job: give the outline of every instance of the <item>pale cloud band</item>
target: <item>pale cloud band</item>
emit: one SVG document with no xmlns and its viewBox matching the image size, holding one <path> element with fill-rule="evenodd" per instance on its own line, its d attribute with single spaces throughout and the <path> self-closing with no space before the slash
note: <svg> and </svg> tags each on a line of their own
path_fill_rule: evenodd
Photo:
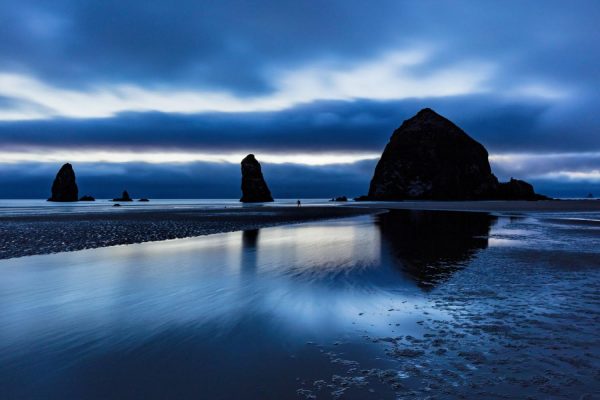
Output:
<svg viewBox="0 0 600 400">
<path fill-rule="evenodd" d="M 526 177 L 530 179 L 557 181 L 590 182 L 595 183 L 600 182 L 600 152 L 570 152 L 568 153 L 515 153 L 491 154 L 489 158 L 493 168 L 506 178 L 510 175 L 516 177 Z"/>
<path fill-rule="evenodd" d="M 137 151 L 72 149 L 65 151 L 48 148 L 36 148 L 32 149 L 17 149 L 0 152 L 0 164 L 36 163 L 41 164 L 70 162 L 80 164 L 112 164 L 127 163 L 172 164 L 211 163 L 220 164 L 238 164 L 248 152 L 222 153 L 211 153 L 176 151 Z M 494 153 L 489 156 L 493 171 L 503 180 L 513 177 L 527 179 L 557 181 L 565 180 L 576 182 L 600 182 L 600 152 L 582 152 L 578 153 Z M 335 152 L 323 153 L 284 153 L 262 152 L 257 154 L 257 159 L 266 164 L 284 164 L 314 166 L 330 166 L 354 164 L 366 161 L 374 163 L 380 157 L 378 153 Z"/>
<path fill-rule="evenodd" d="M 64 151 L 36 148 L 38 149 L 8 151 L 0 152 L 0 163 L 8 164 L 19 163 L 61 163 L 67 161 L 74 163 L 133 163 L 168 164 L 203 162 L 216 163 L 226 163 L 237 164 L 250 152 L 228 153 L 210 153 L 177 151 L 173 152 L 145 151 L 124 151 L 75 149 Z M 367 160 L 377 159 L 380 155 L 373 153 L 298 153 L 293 154 L 261 153 L 256 156 L 262 162 L 274 164 L 296 164 L 314 166 L 349 164 Z"/>
<path fill-rule="evenodd" d="M 323 61 L 292 70 L 275 70 L 270 72 L 273 89 L 270 93 L 246 97 L 223 91 L 184 90 L 165 86 L 145 87 L 130 83 L 116 84 L 95 84 L 91 87 L 76 89 L 58 87 L 21 73 L 0 72 L 0 95 L 12 101 L 10 107 L 0 108 L 0 120 L 12 121 L 57 118 L 108 118 L 124 112 L 155 112 L 189 114 L 208 112 L 255 112 L 284 110 L 299 104 L 323 100 L 351 101 L 359 99 L 380 100 L 398 100 L 412 98 L 435 98 L 483 93 L 490 91 L 489 83 L 495 68 L 489 63 L 474 61 L 462 61 L 425 72 L 419 70 L 432 58 L 432 52 L 424 49 L 386 53 L 377 58 L 348 65 L 340 65 L 334 61 Z M 567 91 L 532 82 L 520 87 L 503 89 L 506 96 L 519 95 L 555 99 L 565 96 Z"/>
</svg>

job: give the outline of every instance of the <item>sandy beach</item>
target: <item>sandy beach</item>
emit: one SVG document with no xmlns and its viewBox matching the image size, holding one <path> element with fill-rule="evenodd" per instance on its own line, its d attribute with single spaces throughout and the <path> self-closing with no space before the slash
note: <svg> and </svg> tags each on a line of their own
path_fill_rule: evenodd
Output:
<svg viewBox="0 0 600 400">
<path fill-rule="evenodd" d="M 44 216 L 13 217 L 9 236 L 27 242 L 7 245 L 24 252 L 31 248 L 47 251 L 132 242 L 241 229 L 237 232 L 0 260 L 0 327 L 0 389 L 6 399 L 130 399 L 201 398 L 242 399 L 396 399 L 400 398 L 483 399 L 586 399 L 597 392 L 600 373 L 598 327 L 598 288 L 600 280 L 599 224 L 590 213 L 555 214 L 409 211 L 403 210 L 293 224 L 288 222 L 348 216 L 379 209 L 332 206 L 296 207 L 276 206 L 208 210 L 125 210 L 87 215 L 81 211 Z"/>
<path fill-rule="evenodd" d="M 198 236 L 219 233 L 262 228 L 271 226 L 369 214 L 391 209 L 457 211 L 487 212 L 504 214 L 509 213 L 551 213 L 600 212 L 600 200 L 561 200 L 557 201 L 480 201 L 452 202 L 422 201 L 349 203 L 341 207 L 323 206 L 305 206 L 298 208 L 294 206 L 262 206 L 238 208 L 199 209 L 184 209 L 120 210 L 116 212 L 85 212 L 31 215 L 0 215 L 0 259 L 94 248 Z"/>
<path fill-rule="evenodd" d="M 255 229 L 279 225 L 376 213 L 375 209 L 343 207 L 316 206 L 289 207 L 258 207 L 208 209 L 196 210 L 192 209 L 138 210 L 119 210 L 119 212 L 85 212 L 36 215 L 0 216 L 0 259 L 94 248 L 198 236 L 219 233 Z"/>
</svg>

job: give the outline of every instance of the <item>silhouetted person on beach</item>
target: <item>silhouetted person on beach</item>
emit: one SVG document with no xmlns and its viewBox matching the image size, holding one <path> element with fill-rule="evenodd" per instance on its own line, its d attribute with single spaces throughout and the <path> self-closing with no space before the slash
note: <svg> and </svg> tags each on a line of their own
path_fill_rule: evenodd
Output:
<svg viewBox="0 0 600 400">
<path fill-rule="evenodd" d="M 297 207 L 300 207 L 301 205 L 301 201 L 299 200 L 297 200 Z"/>
</svg>

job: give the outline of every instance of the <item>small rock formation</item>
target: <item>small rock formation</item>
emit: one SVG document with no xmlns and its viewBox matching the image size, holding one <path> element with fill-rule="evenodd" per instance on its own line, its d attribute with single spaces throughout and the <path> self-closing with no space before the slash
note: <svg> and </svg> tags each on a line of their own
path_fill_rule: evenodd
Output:
<svg viewBox="0 0 600 400">
<path fill-rule="evenodd" d="M 262 173 L 260 163 L 255 158 L 254 154 L 250 154 L 242 160 L 241 164 L 242 182 L 241 186 L 242 192 L 241 202 L 272 202 L 273 200 L 271 193 L 265 181 Z"/>
<path fill-rule="evenodd" d="M 149 199 L 145 198 L 141 198 L 137 201 L 142 202 L 149 202 Z"/>
<path fill-rule="evenodd" d="M 394 132 L 377 165 L 370 186 L 368 195 L 357 198 L 359 200 L 393 200 L 416 199 L 439 200 L 473 200 L 494 199 L 517 200 L 534 200 L 546 198 L 535 193 L 531 185 L 523 181 L 512 179 L 507 183 L 499 183 L 496 176 L 492 174 L 486 149 L 453 123 L 427 107 L 420 111 L 413 117 L 407 120 Z"/>
<path fill-rule="evenodd" d="M 525 200 L 535 200 L 542 196 L 536 194 L 532 185 L 524 181 L 511 178 L 509 182 L 503 183 L 499 183 L 498 186 L 496 198 L 504 200 L 520 199 Z"/>
<path fill-rule="evenodd" d="M 348 200 L 346 196 L 340 196 L 338 197 L 333 198 L 329 201 L 334 202 L 347 202 Z"/>
<path fill-rule="evenodd" d="M 129 202 L 133 201 L 132 199 L 126 190 L 124 190 L 121 197 L 112 199 L 112 201 L 118 201 Z"/>
<path fill-rule="evenodd" d="M 67 163 L 61 167 L 56 176 L 51 189 L 51 196 L 47 201 L 60 202 L 74 202 L 78 201 L 78 188 L 76 182 L 75 174 L 71 164 Z"/>
<path fill-rule="evenodd" d="M 117 203 L 112 206 L 114 207 L 121 207 L 121 205 Z"/>
<path fill-rule="evenodd" d="M 78 200 L 81 201 L 95 201 L 95 198 L 93 196 L 89 195 L 85 195 L 83 196 Z"/>
</svg>

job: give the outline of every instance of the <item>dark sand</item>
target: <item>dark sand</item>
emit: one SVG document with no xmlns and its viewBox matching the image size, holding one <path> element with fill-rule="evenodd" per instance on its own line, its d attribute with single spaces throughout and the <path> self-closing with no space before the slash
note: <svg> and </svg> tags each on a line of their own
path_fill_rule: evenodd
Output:
<svg viewBox="0 0 600 400">
<path fill-rule="evenodd" d="M 263 207 L 263 206 L 226 209 L 182 210 L 155 210 L 151 211 L 131 210 L 122 210 L 118 212 L 57 214 L 50 215 L 0 216 L 0 259 L 78 250 L 110 246 L 189 237 L 242 230 L 249 230 L 279 225 L 376 213 L 375 209 L 343 207 Z"/>
<path fill-rule="evenodd" d="M 559 200 L 537 201 L 410 201 L 388 202 L 361 202 L 353 203 L 353 206 L 381 209 L 435 210 L 438 211 L 467 211 L 501 213 L 543 213 L 550 212 L 554 213 L 581 212 L 600 212 L 600 200 L 595 200 Z"/>
</svg>

